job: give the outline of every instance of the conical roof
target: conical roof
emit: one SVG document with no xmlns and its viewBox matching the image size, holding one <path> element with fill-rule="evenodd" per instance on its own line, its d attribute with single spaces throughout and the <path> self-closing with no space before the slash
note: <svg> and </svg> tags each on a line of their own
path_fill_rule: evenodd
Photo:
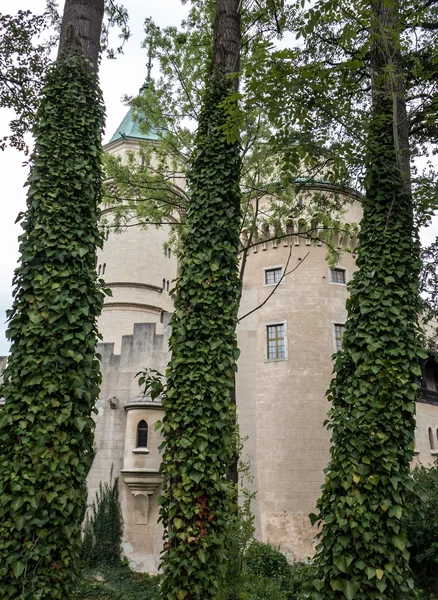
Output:
<svg viewBox="0 0 438 600">
<path fill-rule="evenodd" d="M 140 124 L 138 120 L 134 119 L 134 114 L 132 108 L 130 108 L 125 117 L 110 140 L 109 143 L 117 141 L 119 139 L 127 139 L 125 138 L 140 140 L 158 140 L 159 137 L 155 128 L 151 128 L 147 133 L 143 133 L 140 129 Z"/>
</svg>

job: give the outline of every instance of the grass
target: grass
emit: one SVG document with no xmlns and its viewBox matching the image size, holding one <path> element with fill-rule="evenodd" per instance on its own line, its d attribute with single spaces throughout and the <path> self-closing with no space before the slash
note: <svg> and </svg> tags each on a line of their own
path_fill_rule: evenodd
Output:
<svg viewBox="0 0 438 600">
<path fill-rule="evenodd" d="M 127 563 L 122 562 L 118 564 L 109 566 L 100 566 L 95 569 L 84 569 L 84 580 L 75 595 L 75 600 L 159 600 L 158 585 L 158 578 L 142 573 L 135 572 L 130 569 Z"/>
</svg>

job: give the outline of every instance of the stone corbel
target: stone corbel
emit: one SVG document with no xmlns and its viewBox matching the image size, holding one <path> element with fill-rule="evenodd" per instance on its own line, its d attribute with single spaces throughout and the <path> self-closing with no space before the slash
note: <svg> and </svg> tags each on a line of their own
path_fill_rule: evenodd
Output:
<svg viewBox="0 0 438 600">
<path fill-rule="evenodd" d="M 140 469 L 122 469 L 121 473 L 126 483 L 130 489 L 134 497 L 135 507 L 135 516 L 137 525 L 147 525 L 149 512 L 150 498 L 162 484 L 162 477 L 158 470 L 148 469 Z"/>
</svg>

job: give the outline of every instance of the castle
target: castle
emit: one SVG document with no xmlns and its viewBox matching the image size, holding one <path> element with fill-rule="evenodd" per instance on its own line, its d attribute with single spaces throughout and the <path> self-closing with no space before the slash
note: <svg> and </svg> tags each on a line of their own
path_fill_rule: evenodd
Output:
<svg viewBox="0 0 438 600">
<path fill-rule="evenodd" d="M 327 264 L 325 247 L 291 228 L 288 236 L 280 240 L 259 241 L 249 252 L 244 276 L 238 337 L 240 351 L 236 388 L 240 435 L 245 438 L 243 460 L 249 459 L 252 475 L 251 488 L 257 492 L 253 504 L 257 537 L 280 548 L 290 560 L 311 556 L 313 552 L 312 540 L 315 534 L 307 516 L 315 509 L 329 455 L 329 433 L 322 427 L 329 407 L 325 394 L 331 378 L 333 353 L 341 347 L 346 314 L 347 284 L 355 270 L 354 237 L 346 236 L 337 240 L 339 247 L 348 247 L 351 253 L 342 253 L 339 264 L 332 270 Z M 161 486 L 159 445 L 162 439 L 154 424 L 162 418 L 163 410 L 160 401 L 142 396 L 135 375 L 147 367 L 164 373 L 169 359 L 168 342 L 172 304 L 169 289 L 177 274 L 177 259 L 167 247 L 169 227 L 156 228 L 127 227 L 122 233 L 108 233 L 103 249 L 98 252 L 98 274 L 104 278 L 113 295 L 106 298 L 99 325 L 104 341 L 99 345 L 103 378 L 98 408 L 95 442 L 96 456 L 87 481 L 91 500 L 101 482 L 109 479 L 112 466 L 115 474 L 120 476 L 120 495 L 124 522 L 123 551 L 135 569 L 156 573 L 162 546 L 162 529 L 158 522 L 157 500 Z M 418 399 L 415 460 L 429 465 L 438 453 L 438 366 L 432 358 L 423 363 Z M 157 135 L 142 133 L 130 110 L 105 149 L 126 161 L 130 152 L 137 152 L 140 142 L 157 143 Z M 352 202 L 344 219 L 359 223 L 361 215 L 360 201 Z M 327 190 L 327 183 L 314 181 L 307 186 L 309 190 Z"/>
</svg>

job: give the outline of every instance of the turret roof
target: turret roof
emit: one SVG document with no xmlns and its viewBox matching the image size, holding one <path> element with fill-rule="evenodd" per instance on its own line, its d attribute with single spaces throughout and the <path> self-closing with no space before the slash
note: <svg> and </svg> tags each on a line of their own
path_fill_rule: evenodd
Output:
<svg viewBox="0 0 438 600">
<path fill-rule="evenodd" d="M 109 143 L 117 141 L 119 139 L 127 139 L 125 138 L 140 140 L 158 140 L 159 138 L 156 129 L 152 127 L 147 133 L 143 133 L 140 129 L 140 124 L 138 120 L 134 118 L 134 114 L 132 108 L 130 108 L 125 117 L 112 137 Z"/>
</svg>

